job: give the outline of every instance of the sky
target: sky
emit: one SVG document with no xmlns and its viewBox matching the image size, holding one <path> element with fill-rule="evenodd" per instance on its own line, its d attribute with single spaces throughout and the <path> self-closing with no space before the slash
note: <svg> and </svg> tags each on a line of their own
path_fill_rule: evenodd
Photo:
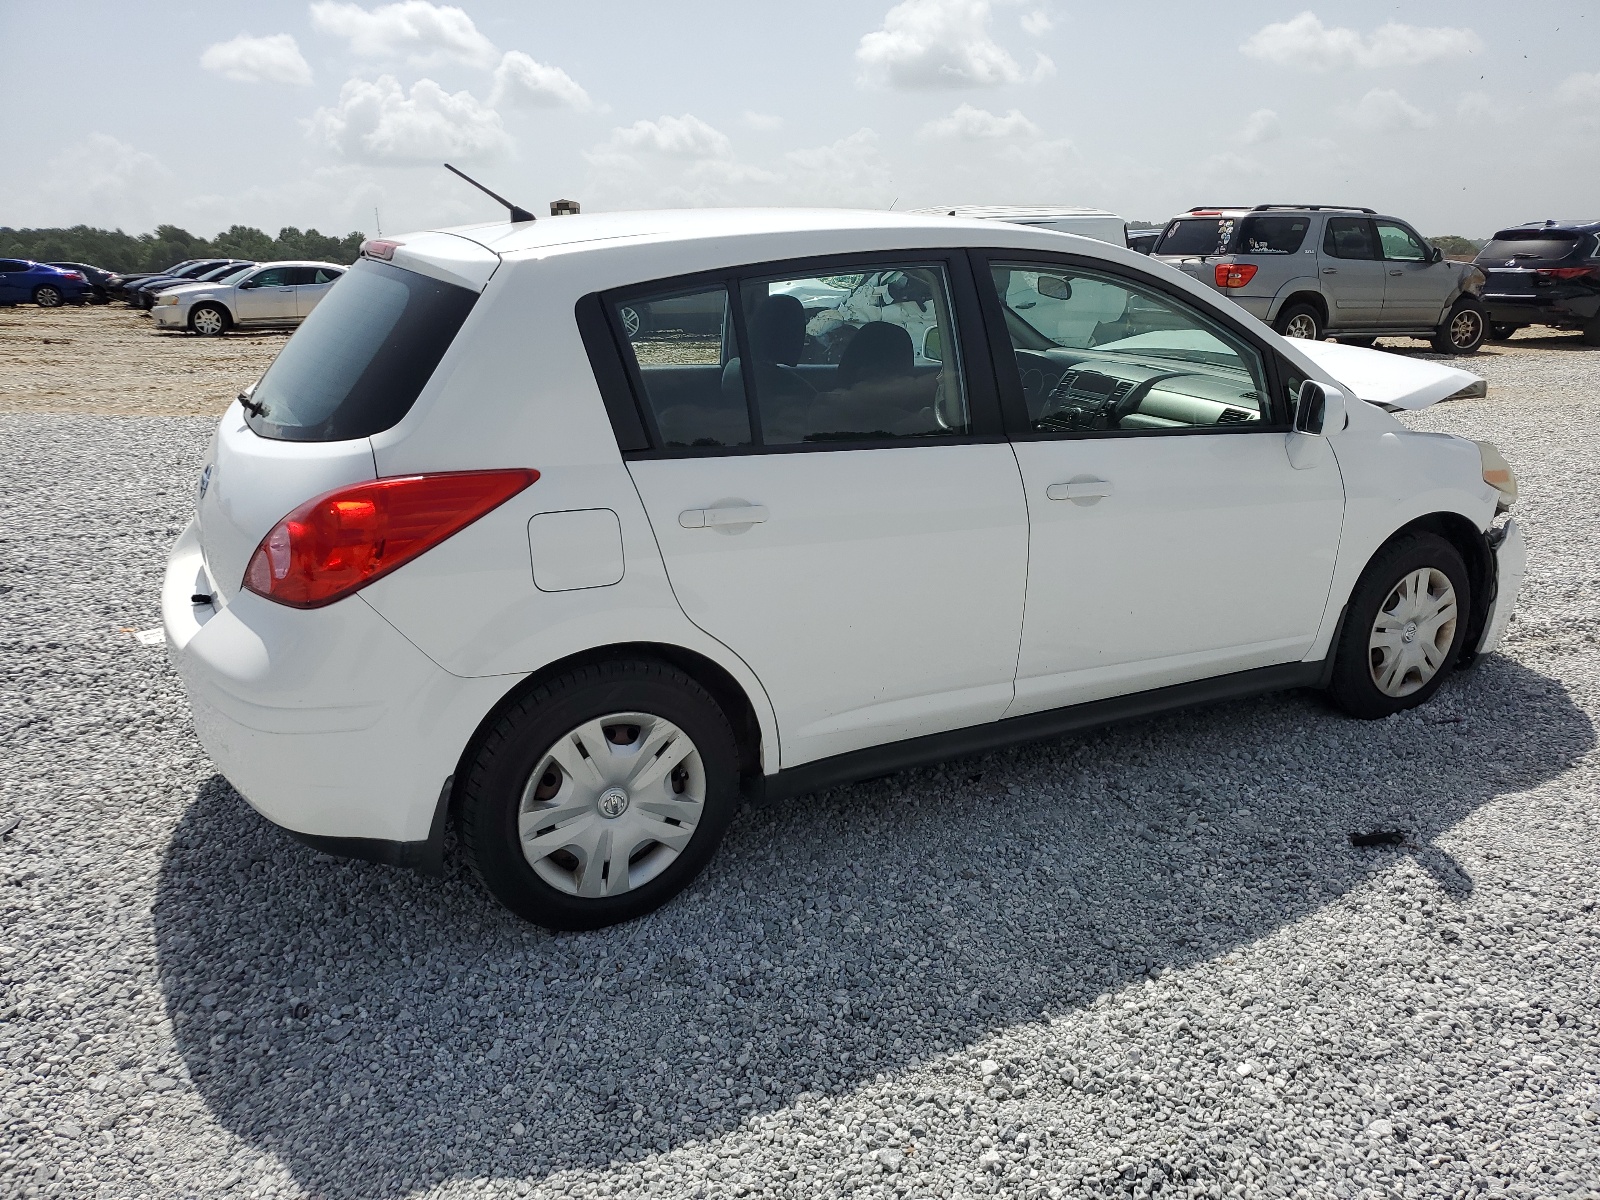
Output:
<svg viewBox="0 0 1600 1200">
<path fill-rule="evenodd" d="M 813 0 L 803 5 L 758 0 L 400 3 L 78 1 L 0 5 L 0 40 L 9 66 L 0 75 L 0 226 L 60 226 L 81 223 L 140 232 L 168 222 L 208 236 L 232 224 L 388 233 L 498 218 L 503 211 L 441 168 L 448 160 L 538 214 L 556 197 L 580 200 L 585 211 L 677 206 L 812 205 L 878 208 L 965 204 L 1068 204 L 1106 208 L 1130 220 L 1157 221 L 1193 205 L 1275 202 L 1361 204 L 1413 221 L 1426 235 L 1485 236 L 1504 224 L 1600 215 L 1600 2 L 1406 3 L 1078 3 L 1071 0 Z"/>
</svg>

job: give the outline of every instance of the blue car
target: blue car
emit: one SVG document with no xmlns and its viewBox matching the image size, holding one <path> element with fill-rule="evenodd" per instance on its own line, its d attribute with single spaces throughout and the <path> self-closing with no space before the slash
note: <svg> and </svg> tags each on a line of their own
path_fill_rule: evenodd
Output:
<svg viewBox="0 0 1600 1200">
<path fill-rule="evenodd" d="M 84 304 L 94 289 L 82 272 L 66 270 L 26 260 L 0 259 L 0 306 L 31 302 L 45 308 L 55 308 L 67 303 Z"/>
</svg>

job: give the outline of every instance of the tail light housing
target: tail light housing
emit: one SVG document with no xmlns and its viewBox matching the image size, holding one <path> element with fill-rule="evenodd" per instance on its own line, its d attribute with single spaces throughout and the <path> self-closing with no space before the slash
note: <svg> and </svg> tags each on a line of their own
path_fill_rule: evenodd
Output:
<svg viewBox="0 0 1600 1200">
<path fill-rule="evenodd" d="M 1243 287 L 1249 283 L 1258 271 L 1257 265 L 1249 263 L 1217 263 L 1214 269 L 1214 279 L 1217 287 L 1226 289 Z"/>
<path fill-rule="evenodd" d="M 248 563 L 242 587 L 276 603 L 306 609 L 324 606 L 351 594 L 425 552 L 532 485 L 540 476 L 535 469 L 511 469 L 428 474 L 381 479 L 341 488 L 308 501 L 287 515 L 263 538 Z"/>
<path fill-rule="evenodd" d="M 360 253 L 364 256 L 386 261 L 392 261 L 395 252 L 403 243 L 399 241 L 390 239 L 367 239 L 361 244 Z"/>
<path fill-rule="evenodd" d="M 1600 276 L 1600 271 L 1593 267 L 1585 266 L 1577 267 L 1549 268 L 1541 268 L 1536 270 L 1535 274 L 1538 279 L 1552 281 L 1567 281 Z"/>
</svg>

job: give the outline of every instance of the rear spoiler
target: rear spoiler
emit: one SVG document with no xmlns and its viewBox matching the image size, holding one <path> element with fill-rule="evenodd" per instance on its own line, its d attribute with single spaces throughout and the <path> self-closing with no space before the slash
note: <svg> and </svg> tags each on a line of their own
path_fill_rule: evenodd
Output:
<svg viewBox="0 0 1600 1200">
<path fill-rule="evenodd" d="M 1321 341 L 1297 340 L 1291 344 L 1357 398 L 1389 411 L 1417 410 L 1445 400 L 1486 397 L 1488 381 L 1468 371 L 1420 359 L 1366 348 Z"/>
</svg>

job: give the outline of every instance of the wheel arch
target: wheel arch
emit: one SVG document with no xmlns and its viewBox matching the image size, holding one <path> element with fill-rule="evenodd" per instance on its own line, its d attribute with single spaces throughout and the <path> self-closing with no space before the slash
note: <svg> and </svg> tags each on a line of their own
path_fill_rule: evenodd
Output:
<svg viewBox="0 0 1600 1200">
<path fill-rule="evenodd" d="M 203 308 L 211 308 L 220 312 L 224 319 L 226 329 L 230 329 L 236 326 L 237 322 L 229 305 L 224 301 L 212 298 L 208 298 L 197 302 L 190 307 L 188 324 L 192 326 L 193 314 Z"/>
<path fill-rule="evenodd" d="M 1481 640 L 1490 608 L 1495 597 L 1495 559 L 1485 534 L 1467 517 L 1459 513 L 1445 510 L 1433 512 L 1414 518 L 1396 530 L 1375 548 L 1367 560 L 1369 564 L 1390 545 L 1408 535 L 1420 532 L 1432 533 L 1450 543 L 1461 555 L 1468 572 L 1470 606 L 1459 666 L 1471 661 Z M 1356 578 L 1357 584 L 1366 569 L 1365 565 Z"/>
<path fill-rule="evenodd" d="M 1329 307 L 1325 297 L 1315 286 L 1304 280 L 1296 280 L 1285 286 L 1275 300 L 1268 317 L 1269 323 L 1275 322 L 1281 313 L 1287 308 L 1293 305 L 1303 303 L 1313 307 L 1319 314 L 1324 330 L 1329 324 Z"/>
<path fill-rule="evenodd" d="M 625 659 L 658 659 L 683 671 L 708 691 L 723 711 L 733 729 L 738 749 L 741 780 L 747 788 L 761 778 L 765 759 L 761 722 L 750 696 L 733 674 L 710 657 L 686 647 L 663 642 L 633 641 L 589 648 L 552 661 L 530 673 L 506 692 L 481 720 L 464 747 L 457 763 L 449 803 L 453 815 L 470 765 L 483 739 L 507 708 L 519 701 L 522 696 L 555 676 L 576 668 Z M 774 756 L 776 744 L 769 749 Z"/>
</svg>

